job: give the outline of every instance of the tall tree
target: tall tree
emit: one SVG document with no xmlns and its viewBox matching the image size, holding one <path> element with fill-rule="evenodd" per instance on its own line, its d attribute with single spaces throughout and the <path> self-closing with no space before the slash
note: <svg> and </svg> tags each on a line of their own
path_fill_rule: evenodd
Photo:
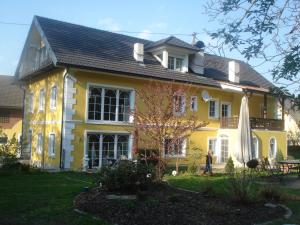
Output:
<svg viewBox="0 0 300 225">
<path fill-rule="evenodd" d="M 220 50 L 224 45 L 229 46 L 230 50 L 234 49 L 238 51 L 248 60 L 254 58 L 258 58 L 265 62 L 271 62 L 274 66 L 271 70 L 274 81 L 282 85 L 286 88 L 295 84 L 299 87 L 294 91 L 299 91 L 300 77 L 300 0 L 208 0 L 206 7 L 206 12 L 212 20 L 217 20 L 221 26 L 221 28 L 209 32 L 211 37 L 216 40 L 216 45 Z"/>
<path fill-rule="evenodd" d="M 142 87 L 136 90 L 137 102 L 134 113 L 135 120 L 136 140 L 138 135 L 139 143 L 135 142 L 135 150 L 140 149 L 150 149 L 155 151 L 155 157 L 157 161 L 157 165 L 156 169 L 157 175 L 157 179 L 161 181 L 165 164 L 166 154 L 171 154 L 177 158 L 176 167 L 178 173 L 178 166 L 179 158 L 182 152 L 180 147 L 183 143 L 182 141 L 190 136 L 192 132 L 202 127 L 207 125 L 207 123 L 200 120 L 196 112 L 192 112 L 188 109 L 190 105 L 185 103 L 190 101 L 191 85 L 180 85 L 173 82 L 167 82 L 153 81 L 146 84 Z"/>
</svg>

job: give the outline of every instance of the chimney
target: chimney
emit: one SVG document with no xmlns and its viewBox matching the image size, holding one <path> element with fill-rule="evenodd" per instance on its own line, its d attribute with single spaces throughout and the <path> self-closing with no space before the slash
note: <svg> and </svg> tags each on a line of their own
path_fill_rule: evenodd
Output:
<svg viewBox="0 0 300 225">
<path fill-rule="evenodd" d="M 144 44 L 140 43 L 135 43 L 134 46 L 133 55 L 135 60 L 139 62 L 143 62 L 144 56 Z"/>
<path fill-rule="evenodd" d="M 235 61 L 229 61 L 228 66 L 228 78 L 230 82 L 239 83 L 240 78 L 239 71 L 240 73 L 240 68 L 239 63 L 238 63 Z"/>
</svg>

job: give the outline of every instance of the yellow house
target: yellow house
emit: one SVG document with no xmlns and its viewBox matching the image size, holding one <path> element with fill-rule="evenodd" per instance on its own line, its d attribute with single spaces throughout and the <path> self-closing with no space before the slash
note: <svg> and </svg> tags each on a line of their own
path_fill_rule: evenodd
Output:
<svg viewBox="0 0 300 225">
<path fill-rule="evenodd" d="M 0 134 L 0 144 L 5 144 L 7 141 L 7 139 L 11 139 L 14 135 L 19 140 L 21 140 L 22 128 L 23 109 L 23 105 L 24 91 L 17 85 L 15 80 L 13 76 L 0 75 Z"/>
<path fill-rule="evenodd" d="M 244 62 L 204 53 L 202 41 L 192 45 L 172 36 L 156 42 L 40 17 L 35 17 L 33 21 L 15 74 L 26 90 L 23 137 L 24 136 L 23 154 L 29 157 L 33 165 L 51 169 L 87 170 L 101 167 L 109 161 L 124 155 L 129 158 L 135 157 L 132 150 L 134 136 L 132 131 L 134 118 L 129 114 L 130 109 L 141 103 L 136 98 L 136 91 L 152 80 L 163 82 L 175 81 L 179 84 L 192 86 L 190 98 L 180 97 L 181 113 L 193 111 L 199 115 L 200 120 L 209 122 L 209 124 L 195 132 L 186 140 L 174 147 L 180 148 L 180 159 L 185 163 L 191 149 L 196 148 L 203 151 L 212 150 L 218 164 L 224 164 L 230 155 L 234 157 L 237 135 L 237 124 L 240 108 L 241 98 L 246 94 L 249 98 L 250 117 L 253 134 L 253 147 L 252 158 L 258 158 L 265 156 L 274 159 L 280 150 L 286 157 L 286 133 L 281 115 L 277 115 L 277 99 L 270 95 L 269 90 L 273 85 Z"/>
</svg>

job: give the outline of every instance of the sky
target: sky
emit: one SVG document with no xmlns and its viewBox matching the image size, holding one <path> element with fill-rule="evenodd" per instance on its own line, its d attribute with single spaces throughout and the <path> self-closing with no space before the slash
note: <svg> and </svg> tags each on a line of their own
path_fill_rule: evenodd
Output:
<svg viewBox="0 0 300 225">
<path fill-rule="evenodd" d="M 123 33 L 126 34 L 152 40 L 157 40 L 167 37 L 172 34 L 189 43 L 192 42 L 192 33 L 197 32 L 197 38 L 203 41 L 207 45 L 212 42 L 205 30 L 213 30 L 218 28 L 218 23 L 214 21 L 209 21 L 208 17 L 204 12 L 204 5 L 207 0 L 191 0 L 187 1 L 157 0 L 146 1 L 136 0 L 121 1 L 113 0 L 108 1 L 98 0 L 12 0 L 0 0 L 0 75 L 13 75 L 15 71 L 28 31 L 34 15 L 37 15 L 73 23 L 106 30 L 118 32 L 128 31 L 138 33 Z M 255 68 L 267 78 L 271 81 L 271 76 L 267 73 L 268 67 L 266 65 Z M 235 52 L 226 52 L 226 57 L 234 58 L 243 60 L 242 56 Z M 151 34 L 152 33 L 167 33 L 163 35 Z M 5 24 L 2 23 L 15 23 L 21 25 Z M 259 64 L 259 62 L 255 61 L 251 65 Z M 210 53 L 210 49 L 206 48 L 206 52 Z M 186 34 L 184 35 L 175 35 L 177 34 Z"/>
</svg>

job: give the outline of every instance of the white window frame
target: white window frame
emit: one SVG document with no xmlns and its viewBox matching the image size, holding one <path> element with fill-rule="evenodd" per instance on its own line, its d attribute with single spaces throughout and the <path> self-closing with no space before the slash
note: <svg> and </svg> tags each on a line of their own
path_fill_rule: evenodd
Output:
<svg viewBox="0 0 300 225">
<path fill-rule="evenodd" d="M 168 69 L 180 72 L 183 72 L 184 68 L 185 58 L 182 56 L 177 55 L 173 55 L 169 54 L 168 57 Z M 180 69 L 177 69 L 176 67 L 176 63 L 177 59 L 178 59 L 182 60 L 182 64 Z M 174 62 L 174 64 L 173 68 L 169 68 L 169 59 L 170 57 L 174 58 L 173 64 Z"/>
<path fill-rule="evenodd" d="M 219 155 L 220 153 L 219 158 L 219 162 L 222 163 L 226 163 L 226 160 L 225 162 L 221 162 L 222 156 L 222 140 L 227 140 L 227 145 L 228 143 L 227 148 L 227 160 L 228 160 L 230 156 L 229 153 L 229 149 L 230 145 L 229 140 L 229 136 L 227 135 L 221 135 L 220 138 L 220 150 Z"/>
<path fill-rule="evenodd" d="M 44 111 L 45 109 L 45 89 L 41 89 L 39 93 L 39 111 Z"/>
<path fill-rule="evenodd" d="M 174 115 L 179 116 L 181 116 L 185 114 L 186 110 L 186 96 L 183 94 L 175 94 L 173 97 L 173 111 Z M 180 112 L 179 112 L 175 110 L 176 108 L 175 96 L 176 97 L 181 97 L 182 102 L 181 105 Z"/>
<path fill-rule="evenodd" d="M 88 157 L 88 136 L 89 134 L 93 134 L 100 135 L 99 152 L 99 164 L 98 168 L 101 168 L 102 164 L 102 156 L 103 148 L 102 150 L 103 144 L 102 146 L 103 140 L 103 135 L 114 135 L 115 140 L 114 147 L 114 157 L 116 160 L 117 154 L 117 146 L 115 146 L 117 142 L 116 143 L 117 137 L 115 136 L 122 135 L 127 135 L 129 136 L 128 145 L 128 159 L 132 159 L 133 138 L 133 135 L 129 132 L 123 131 L 119 131 L 101 130 L 85 130 L 84 139 L 85 144 L 84 145 L 84 161 L 85 159 L 88 163 L 89 158 Z M 96 168 L 98 167 L 93 167 Z"/>
<path fill-rule="evenodd" d="M 28 111 L 29 113 L 33 113 L 34 111 L 34 96 L 33 92 L 32 92 L 28 94 Z"/>
<path fill-rule="evenodd" d="M 269 145 L 269 153 L 268 151 L 269 155 L 268 153 L 270 159 L 275 159 L 277 154 L 277 141 L 275 137 L 271 137 L 269 140 L 268 147 Z M 274 140 L 274 149 L 275 147 L 274 151 L 274 155 L 272 157 L 271 154 L 271 147 L 270 143 L 271 145 L 271 140 Z"/>
<path fill-rule="evenodd" d="M 134 111 L 135 101 L 135 89 L 130 87 L 120 86 L 111 85 L 95 83 L 89 83 L 87 84 L 86 97 L 86 106 L 85 121 L 86 123 L 97 124 L 105 124 L 124 125 L 131 124 L 134 122 L 134 118 L 132 114 L 129 115 L 129 121 L 119 121 L 118 118 L 119 103 L 120 102 L 116 101 L 116 114 L 115 119 L 114 121 L 104 120 L 104 92 L 105 88 L 110 89 L 115 89 L 118 94 L 120 90 L 123 91 L 129 91 L 130 93 L 130 111 Z M 89 91 L 90 87 L 93 87 L 102 88 L 101 107 L 101 119 L 99 120 L 92 120 L 88 118 L 89 110 Z"/>
<path fill-rule="evenodd" d="M 213 120 L 219 119 L 219 100 L 215 98 L 213 98 L 209 100 L 208 103 L 208 118 L 211 119 L 215 119 Z M 214 116 L 210 116 L 210 102 L 213 101 L 215 102 L 215 111 L 214 115 L 215 114 Z"/>
<path fill-rule="evenodd" d="M 37 138 L 37 143 L 36 150 L 37 154 L 42 154 L 43 150 L 43 137 L 42 133 L 38 133 Z"/>
<path fill-rule="evenodd" d="M 56 150 L 55 146 L 56 148 L 55 144 L 56 140 L 55 141 L 56 136 L 54 132 L 50 132 L 52 133 L 49 133 L 48 142 L 48 153 L 50 157 L 54 157 L 55 155 Z M 54 136 L 53 143 L 51 143 L 51 136 Z"/>
<path fill-rule="evenodd" d="M 257 136 L 253 135 L 252 140 L 253 144 L 252 142 L 252 146 L 253 148 L 256 146 L 255 150 L 254 148 L 255 151 L 255 157 L 252 159 L 258 159 L 259 157 L 259 140 Z M 254 145 L 254 142 L 254 138 L 255 140 L 256 144 L 257 145 Z M 252 152 L 251 153 L 252 155 Z"/>
<path fill-rule="evenodd" d="M 187 141 L 187 139 L 185 138 L 181 138 L 183 139 L 182 141 L 182 145 L 181 154 L 165 154 L 165 139 L 163 140 L 164 144 L 164 149 L 163 153 L 165 157 L 170 158 L 182 157 L 186 157 Z M 166 138 L 169 139 L 173 139 L 171 138 Z"/>
<path fill-rule="evenodd" d="M 215 141 L 215 148 L 213 154 L 213 155 L 217 156 L 217 141 L 218 141 L 217 137 L 208 137 L 207 140 L 207 153 L 210 149 L 209 150 L 209 145 L 210 141 Z"/>
<path fill-rule="evenodd" d="M 30 159 L 32 159 L 32 149 L 33 135 L 33 131 L 30 127 L 28 130 L 28 137 L 27 135 L 28 145 L 30 146 L 28 146 L 30 153 Z"/>
<path fill-rule="evenodd" d="M 222 101 L 220 107 L 220 111 L 219 109 L 220 113 L 219 117 L 222 118 L 223 118 L 222 115 L 222 107 L 223 105 L 227 105 L 228 107 L 228 117 L 226 118 L 230 118 L 231 116 L 232 107 L 232 103 L 230 102 L 228 102 Z"/>
<path fill-rule="evenodd" d="M 53 85 L 55 86 L 52 86 L 50 94 L 50 110 L 56 110 L 57 102 L 57 85 Z M 55 98 L 53 98 L 54 91 L 55 89 Z"/>
<path fill-rule="evenodd" d="M 198 110 L 198 97 L 196 96 L 191 96 L 190 99 L 190 110 L 193 112 L 197 112 Z M 193 106 L 193 102 L 194 104 L 194 109 Z"/>
</svg>

